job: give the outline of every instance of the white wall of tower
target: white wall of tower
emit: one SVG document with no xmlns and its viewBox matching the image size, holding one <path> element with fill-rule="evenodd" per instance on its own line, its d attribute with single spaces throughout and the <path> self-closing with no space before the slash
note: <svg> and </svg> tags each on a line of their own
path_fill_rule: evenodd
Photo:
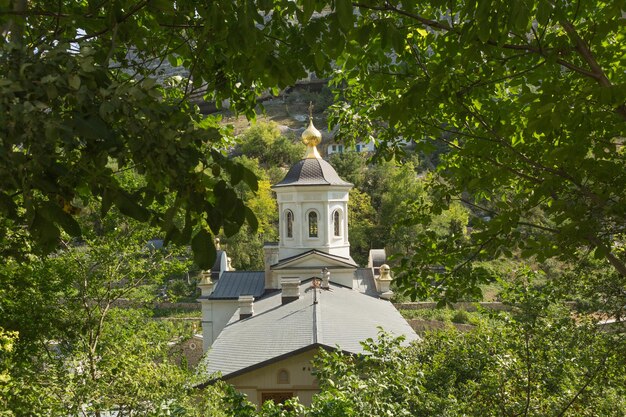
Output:
<svg viewBox="0 0 626 417">
<path fill-rule="evenodd" d="M 283 187 L 275 189 L 279 210 L 279 228 L 280 232 L 279 253 L 279 259 L 284 259 L 314 249 L 331 254 L 348 258 L 350 257 L 350 248 L 348 236 L 348 190 L 344 187 L 326 186 L 305 186 Z M 312 211 L 317 214 L 317 237 L 310 236 L 309 229 L 309 215 Z M 340 234 L 336 236 L 333 216 L 336 211 L 340 213 Z M 293 212 L 292 236 L 288 237 L 287 210 Z"/>
</svg>

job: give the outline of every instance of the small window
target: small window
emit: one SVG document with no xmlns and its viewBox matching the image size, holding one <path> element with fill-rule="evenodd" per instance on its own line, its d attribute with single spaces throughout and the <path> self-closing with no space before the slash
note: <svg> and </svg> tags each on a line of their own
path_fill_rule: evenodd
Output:
<svg viewBox="0 0 626 417">
<path fill-rule="evenodd" d="M 337 146 L 336 145 L 332 145 L 332 151 L 336 151 L 337 150 Z"/>
<path fill-rule="evenodd" d="M 293 214 L 291 210 L 287 210 L 286 215 L 286 237 L 291 238 L 293 238 Z"/>
<path fill-rule="evenodd" d="M 361 146 L 362 145 L 358 144 L 356 146 L 356 151 L 359 152 L 361 151 Z"/>
<path fill-rule="evenodd" d="M 340 215 L 339 210 L 336 210 L 333 214 L 333 216 L 334 236 L 341 236 L 341 228 Z"/>
<path fill-rule="evenodd" d="M 290 376 L 288 371 L 284 369 L 283 369 L 279 371 L 277 375 L 277 383 L 280 384 L 289 384 L 290 382 Z"/>
<path fill-rule="evenodd" d="M 342 153 L 343 151 L 343 145 L 339 145 L 338 148 L 339 152 Z"/>
<path fill-rule="evenodd" d="M 261 402 L 264 403 L 267 401 L 272 400 L 276 404 L 284 404 L 288 400 L 294 397 L 294 392 L 261 392 Z"/>
<path fill-rule="evenodd" d="M 313 212 L 310 212 L 308 216 L 309 226 L 309 237 L 318 237 L 318 218 L 317 213 L 312 211 Z"/>
</svg>

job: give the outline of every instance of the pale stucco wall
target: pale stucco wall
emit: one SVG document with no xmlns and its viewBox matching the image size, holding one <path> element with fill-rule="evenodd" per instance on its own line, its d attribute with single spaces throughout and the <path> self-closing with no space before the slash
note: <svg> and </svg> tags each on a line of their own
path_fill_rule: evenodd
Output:
<svg viewBox="0 0 626 417">
<path fill-rule="evenodd" d="M 285 259 L 311 249 L 316 249 L 336 255 L 346 257 L 350 257 L 350 249 L 347 230 L 348 226 L 347 219 L 349 194 L 345 187 L 321 186 L 311 186 L 309 187 L 284 187 L 275 189 L 280 215 L 279 225 L 280 235 L 280 250 L 279 259 Z M 318 213 L 318 235 L 315 239 L 308 237 L 308 213 L 312 210 Z M 332 231 L 332 213 L 339 208 L 342 214 L 342 234 L 337 239 Z M 286 238 L 285 214 L 286 210 L 290 210 L 294 213 L 293 238 Z"/>
<path fill-rule="evenodd" d="M 230 384 L 234 385 L 237 390 L 247 395 L 249 401 L 259 406 L 264 392 L 293 392 L 294 396 L 299 398 L 300 402 L 306 405 L 310 405 L 313 395 L 318 392 L 318 387 L 317 382 L 311 373 L 312 368 L 311 361 L 317 353 L 317 349 L 311 349 L 311 350 L 286 358 L 282 360 L 251 371 L 247 373 L 225 380 Z M 288 384 L 278 384 L 278 375 L 281 370 L 287 370 L 290 378 Z"/>
<path fill-rule="evenodd" d="M 203 350 L 206 351 L 228 323 L 235 312 L 238 308 L 238 300 L 201 300 L 202 304 L 202 317 L 203 339 Z"/>
</svg>

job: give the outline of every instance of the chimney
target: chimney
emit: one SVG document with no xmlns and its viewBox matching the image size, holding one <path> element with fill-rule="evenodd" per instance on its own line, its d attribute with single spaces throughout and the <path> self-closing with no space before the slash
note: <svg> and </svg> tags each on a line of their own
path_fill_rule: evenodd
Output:
<svg viewBox="0 0 626 417">
<path fill-rule="evenodd" d="M 300 293 L 300 279 L 296 277 L 286 277 L 281 280 L 282 292 L 282 303 L 283 305 L 288 303 L 299 299 Z"/>
<path fill-rule="evenodd" d="M 330 271 L 326 267 L 322 269 L 322 277 L 321 288 L 324 289 L 329 289 L 330 275 Z"/>
<path fill-rule="evenodd" d="M 254 301 L 254 297 L 251 295 L 243 295 L 238 297 L 240 320 L 253 316 L 254 312 L 253 305 Z"/>
<path fill-rule="evenodd" d="M 265 243 L 263 250 L 264 254 L 265 274 L 265 289 L 279 289 L 278 282 L 274 279 L 273 272 L 271 269 L 271 265 L 278 263 L 278 259 L 279 249 L 277 243 Z"/>
<path fill-rule="evenodd" d="M 206 297 L 210 296 L 213 292 L 214 284 L 211 279 L 211 270 L 204 270 L 201 274 L 201 278 L 200 282 L 198 286 L 201 290 L 201 296 Z"/>
</svg>

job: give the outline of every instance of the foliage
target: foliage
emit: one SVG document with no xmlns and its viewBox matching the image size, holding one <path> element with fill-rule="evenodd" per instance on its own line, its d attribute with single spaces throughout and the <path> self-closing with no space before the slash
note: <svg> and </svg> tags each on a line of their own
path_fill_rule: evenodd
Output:
<svg viewBox="0 0 626 417">
<path fill-rule="evenodd" d="M 469 312 L 465 310 L 456 310 L 448 308 L 437 308 L 435 309 L 422 309 L 400 310 L 401 315 L 408 319 L 414 319 L 433 320 L 445 322 L 462 323 L 478 325 L 481 321 L 482 313 L 474 312 Z"/>
<path fill-rule="evenodd" d="M 348 219 L 350 248 L 351 254 L 356 262 L 360 265 L 366 264 L 369 256 L 369 250 L 375 247 L 376 236 L 375 234 L 376 228 L 375 224 L 376 220 L 376 213 L 372 205 L 370 196 L 362 192 L 357 188 L 352 188 L 349 193 L 349 204 Z"/>
<path fill-rule="evenodd" d="M 160 250 L 147 243 L 156 231 L 137 222 L 125 219 L 114 208 L 102 219 L 97 211 L 87 206 L 79 218 L 89 232 L 82 241 L 64 242 L 64 249 L 44 258 L 30 257 L 28 264 L 8 260 L 0 270 L 0 310 L 0 328 L 20 334 L 15 342 L 8 373 L 11 385 L 3 399 L 1 412 L 18 415 L 49 415 L 89 413 L 95 416 L 104 411 L 117 410 L 120 416 L 135 413 L 158 415 L 161 408 L 173 401 L 188 401 L 188 371 L 172 364 L 168 358 L 170 341 L 185 334 L 185 330 L 165 321 L 154 321 L 148 312 L 132 307 L 156 299 L 157 290 L 169 276 L 185 271 L 190 265 L 172 248 Z M 119 304 L 125 304 L 128 309 L 119 309 Z"/>
<path fill-rule="evenodd" d="M 350 193 L 349 231 L 352 253 L 361 264 L 366 262 L 369 250 L 373 248 L 387 248 L 388 255 L 397 254 L 407 255 L 413 252 L 415 240 L 427 233 L 435 239 L 453 239 L 460 242 L 466 238 L 466 226 L 469 221 L 469 212 L 460 203 L 453 204 L 435 216 L 431 216 L 427 224 L 421 221 L 429 207 L 433 204 L 429 189 L 425 188 L 426 176 L 417 172 L 419 165 L 413 152 L 406 152 L 404 164 L 398 164 L 395 160 L 372 163 L 362 154 L 354 152 L 331 155 L 330 161 L 341 177 L 355 184 L 355 188 Z"/>
<path fill-rule="evenodd" d="M 0 416 L 12 416 L 7 410 L 8 406 L 6 402 L 9 397 L 9 392 L 14 390 L 14 383 L 10 374 L 13 362 L 14 345 L 18 338 L 18 332 L 6 331 L 0 327 L 0 408 Z"/>
<path fill-rule="evenodd" d="M 330 156 L 329 161 L 340 177 L 353 184 L 358 189 L 363 190 L 365 184 L 368 179 L 368 171 L 367 158 L 363 153 L 357 152 L 344 152 L 340 153 L 335 153 Z"/>
<path fill-rule="evenodd" d="M 309 86 L 307 89 L 301 88 L 290 91 L 286 99 L 287 105 L 295 104 L 306 105 L 313 104 L 313 113 L 323 113 L 334 101 L 333 93 L 329 87 L 324 84 L 319 91 L 314 90 L 314 86 Z"/>
<path fill-rule="evenodd" d="M 195 295 L 197 288 L 197 282 L 188 283 L 185 279 L 175 278 L 169 280 L 166 285 L 166 290 L 167 300 L 171 302 L 177 302 L 184 298 Z"/>
<path fill-rule="evenodd" d="M 542 0 L 433 2 L 359 2 L 357 14 L 347 13 L 337 1 L 332 13 L 308 23 L 303 32 L 318 28 L 322 41 L 339 27 L 334 48 L 340 51 L 333 81 L 346 101 L 336 104 L 331 122 L 339 127 L 339 135 L 354 141 L 370 136 L 377 138 L 379 155 L 385 157 L 401 151 L 400 138 L 415 140 L 419 152 L 429 153 L 437 149 L 433 142 L 445 144 L 446 150 L 440 157 L 437 174 L 428 185 L 435 197 L 429 210 L 436 214 L 455 201 L 461 201 L 486 219 L 474 221 L 471 241 L 449 254 L 451 241 L 421 240 L 404 264 L 406 288 L 421 296 L 436 295 L 449 299 L 461 298 L 466 291 L 474 295 L 480 285 L 492 279 L 482 270 L 472 268 L 474 262 L 519 250 L 524 258 L 536 256 L 539 262 L 551 257 L 575 263 L 588 253 L 613 265 L 622 284 L 626 269 L 620 244 L 626 217 L 623 137 L 626 118 L 624 60 L 625 52 L 623 16 L 624 2 L 551 2 Z M 447 265 L 443 271 L 433 271 L 431 265 Z M 421 218 L 428 225 L 429 216 Z"/>
<path fill-rule="evenodd" d="M 276 241 L 278 234 L 278 217 L 276 200 L 273 198 L 267 174 L 260 168 L 256 159 L 251 159 L 245 156 L 237 157 L 243 165 L 256 166 L 256 174 L 259 178 L 258 189 L 255 193 L 249 190 L 242 191 L 243 199 L 255 215 L 258 223 L 256 232 L 251 231 L 246 224 L 238 233 L 230 237 L 225 237 L 221 240 L 236 269 L 251 270 L 263 270 L 263 248 L 264 242 Z"/>
<path fill-rule="evenodd" d="M 271 166 L 290 166 L 302 158 L 305 152 L 305 146 L 292 138 L 282 135 L 276 122 L 258 122 L 243 133 L 238 138 L 239 144 L 236 150 L 247 157 L 257 159 L 260 164 L 267 168 Z"/>
<path fill-rule="evenodd" d="M 448 240 L 457 246 L 466 239 L 466 226 L 469 218 L 468 211 L 459 204 L 454 204 L 434 215 L 429 215 L 429 210 L 433 203 L 433 197 L 425 186 L 427 179 L 422 175 L 417 174 L 415 165 L 408 160 L 400 166 L 393 161 L 379 163 L 369 168 L 367 176 L 368 180 L 364 187 L 371 196 L 373 206 L 377 211 L 376 230 L 374 236 L 374 247 L 385 247 L 388 251 L 388 255 L 398 254 L 402 256 L 410 256 L 419 244 L 431 244 L 432 240 L 441 241 Z M 423 221 L 425 216 L 428 216 L 428 222 Z M 432 262 L 430 266 L 438 264 Z"/>
<path fill-rule="evenodd" d="M 305 48 L 294 54 L 278 39 L 291 31 L 292 23 L 280 10 L 281 5 L 230 2 L 201 5 L 191 1 L 122 3 L 114 1 L 88 3 L 18 0 L 0 5 L 0 24 L 3 34 L 1 58 L 0 101 L 2 153 L 0 164 L 1 247 L 3 256 L 21 257 L 31 252 L 48 253 L 56 249 L 61 229 L 76 237 L 83 232 L 74 219 L 75 213 L 95 199 L 102 201 L 105 214 L 112 205 L 131 218 L 159 225 L 168 240 L 184 244 L 190 241 L 200 267 L 210 266 L 213 256 L 211 234 L 218 234 L 222 226 L 230 236 L 246 221 L 253 225 L 253 215 L 233 193 L 232 186 L 242 181 L 256 189 L 256 181 L 250 171 L 229 161 L 222 153 L 230 141 L 230 130 L 220 127 L 218 117 L 202 117 L 188 99 L 192 91 L 201 91 L 205 99 L 219 103 L 228 98 L 232 109 L 253 118 L 257 95 L 268 88 L 276 92 L 307 75 L 298 59 L 312 56 Z M 131 168 L 139 171 L 147 180 L 141 187 L 125 188 L 116 181 L 115 172 Z M 186 78 L 165 80 L 163 62 L 185 69 Z M 176 198 L 158 208 L 150 206 L 154 200 L 163 203 L 169 194 Z M 185 219 L 182 229 L 176 226 L 172 219 L 179 215 Z M 230 182 L 223 181 L 221 172 L 230 174 Z M 275 7 L 275 18 L 265 19 Z M 286 4 L 293 13 L 296 5 Z"/>
<path fill-rule="evenodd" d="M 418 369 L 419 363 L 413 360 L 401 346 L 401 339 L 396 339 L 382 333 L 377 341 L 370 339 L 362 343 L 366 354 L 355 357 L 335 351 L 327 352 L 321 349 L 315 363 L 316 376 L 319 380 L 321 393 L 315 397 L 309 415 L 314 416 L 377 416 L 386 415 L 393 416 L 414 415 L 415 406 L 419 401 L 419 396 L 423 379 Z"/>
<path fill-rule="evenodd" d="M 380 158 L 405 154 L 400 139 L 415 141 L 419 153 L 439 153 L 438 175 L 429 184 L 436 203 L 428 208 L 436 214 L 458 200 L 480 212 L 488 221 L 475 221 L 472 241 L 449 256 L 449 243 L 431 239 L 410 251 L 404 264 L 408 281 L 437 282 L 434 288 L 419 284 L 413 292 L 423 297 L 434 293 L 452 299 L 475 290 L 491 278 L 472 263 L 518 249 L 524 257 L 557 258 L 567 262 L 580 259 L 587 250 L 610 263 L 621 277 L 626 276 L 623 252 L 613 243 L 622 239 L 624 216 L 623 139 L 625 115 L 623 2 L 551 2 L 542 0 L 430 1 L 408 4 L 397 1 L 358 3 L 358 14 L 347 0 L 328 1 L 218 2 L 205 7 L 194 2 L 84 3 L 17 0 L 0 6 L 0 23 L 4 34 L 1 58 L 2 163 L 0 167 L 3 257 L 55 249 L 61 229 L 75 236 L 81 234 L 72 214 L 93 199 L 102 200 L 105 213 L 112 204 L 125 214 L 161 226 L 167 241 L 190 242 L 200 266 L 210 266 L 212 237 L 221 230 L 232 236 L 246 220 L 253 226 L 252 211 L 245 209 L 231 186 L 243 181 L 256 188 L 252 172 L 230 162 L 221 152 L 229 145 L 228 134 L 214 117 L 202 118 L 187 99 L 192 90 L 201 88 L 208 100 L 228 100 L 232 108 L 252 118 L 258 92 L 286 87 L 313 70 L 319 75 L 332 74 L 334 85 L 342 88 L 331 122 L 339 127 L 339 135 L 349 139 L 375 138 Z M 115 180 L 115 171 L 134 167 L 146 176 L 146 183 L 136 188 L 123 187 Z M 164 60 L 187 69 L 189 77 L 177 82 L 157 83 Z M 150 204 L 172 194 L 178 198 L 154 209 Z M 432 264 L 448 265 L 444 272 L 432 272 Z M 185 219 L 181 228 L 172 220 L 178 215 Z M 422 263 L 421 254 L 438 252 Z"/>
</svg>

